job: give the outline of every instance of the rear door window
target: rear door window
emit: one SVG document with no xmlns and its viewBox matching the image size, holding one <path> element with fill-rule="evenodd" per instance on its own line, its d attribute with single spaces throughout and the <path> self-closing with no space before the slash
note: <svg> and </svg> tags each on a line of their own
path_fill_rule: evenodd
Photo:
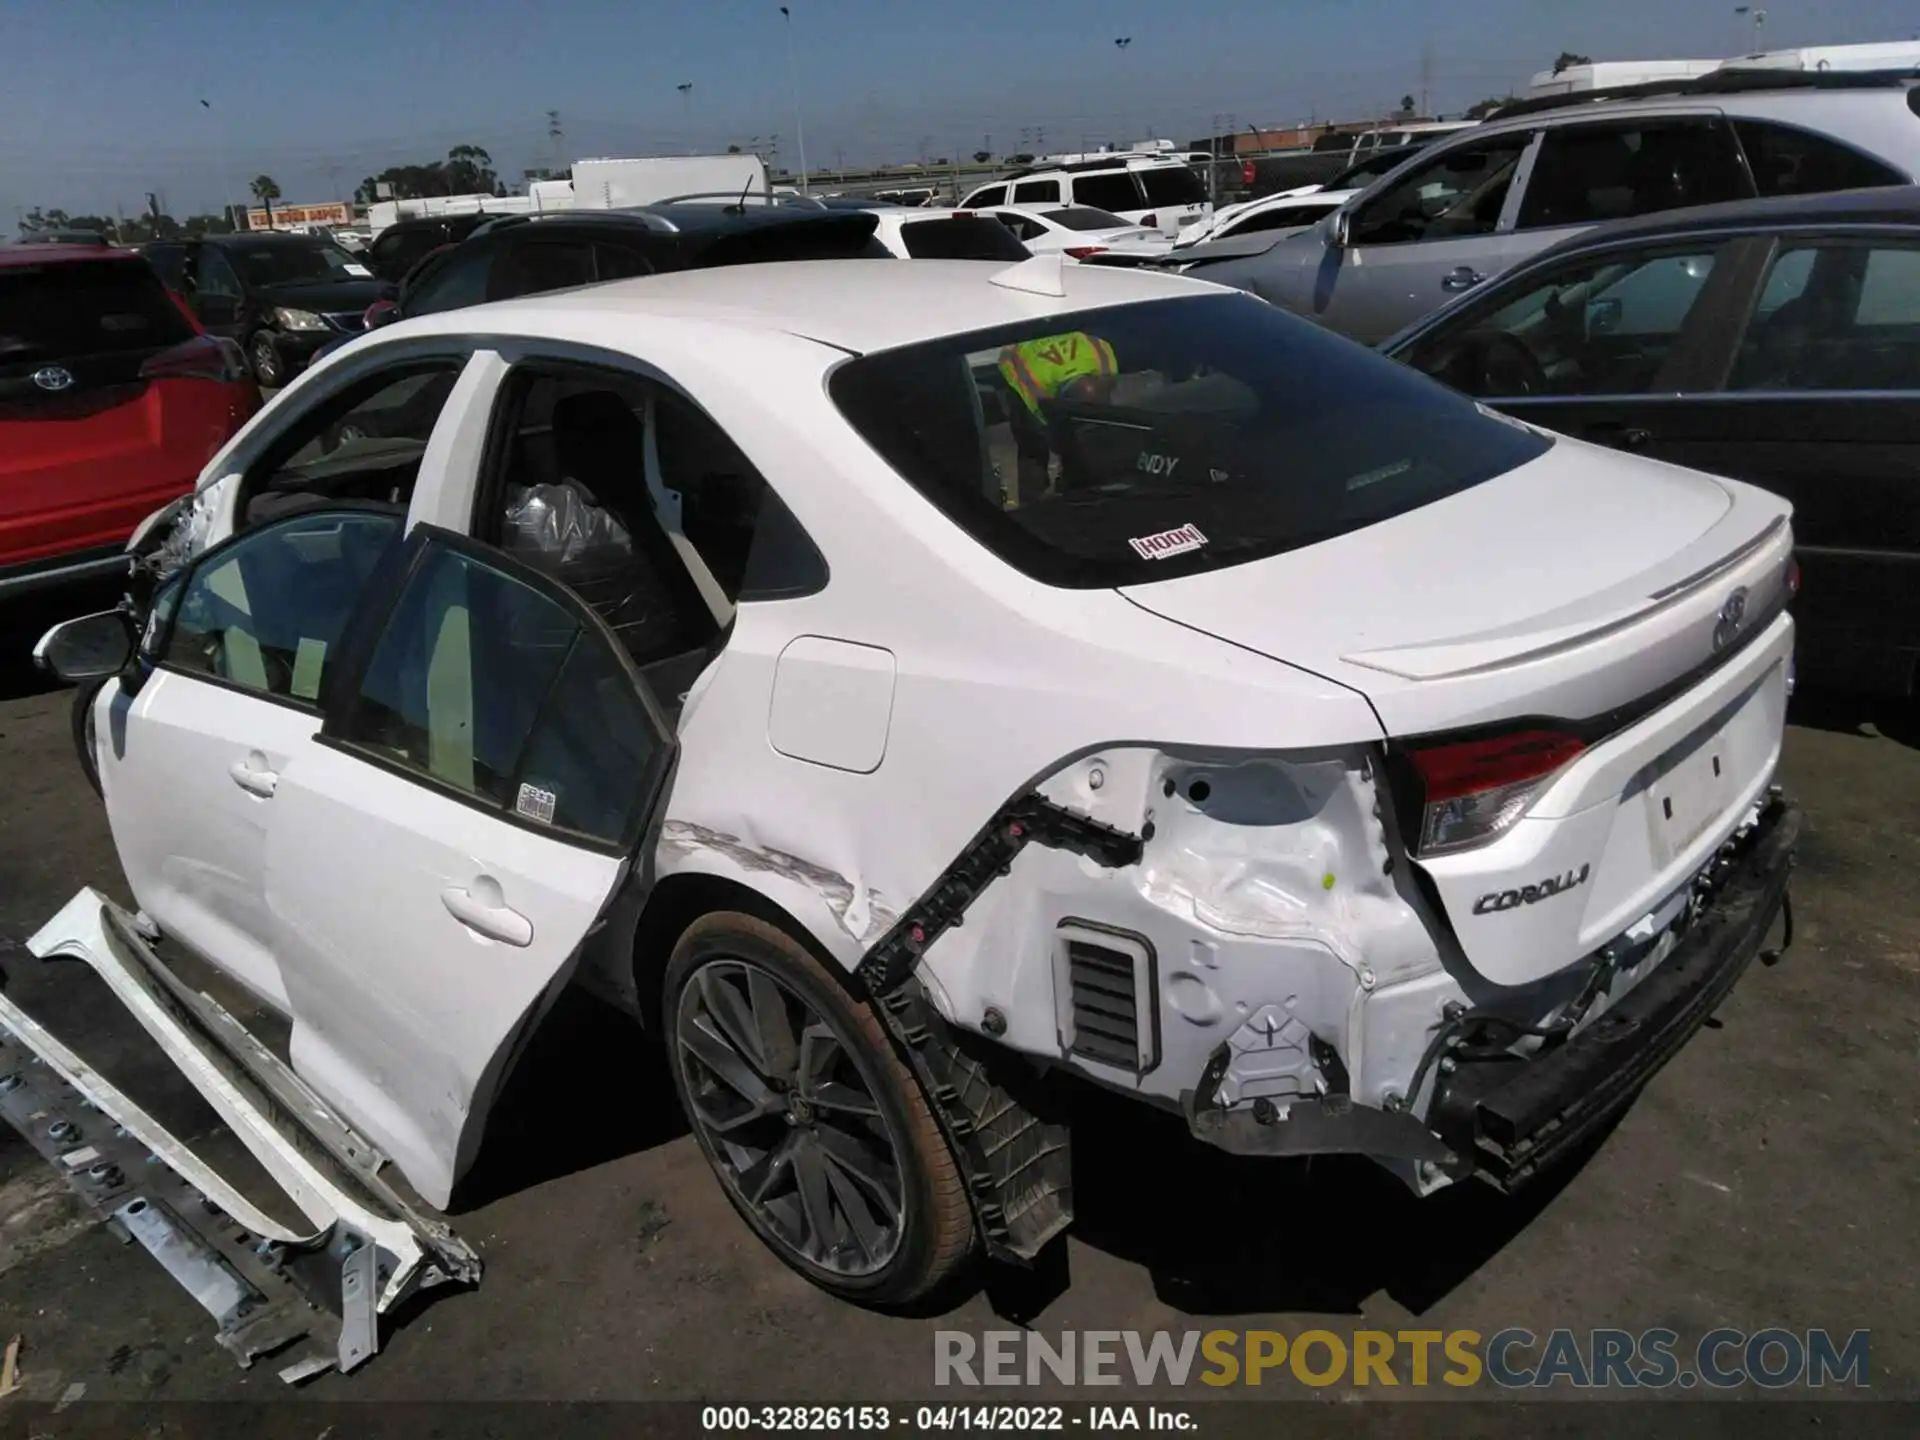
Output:
<svg viewBox="0 0 1920 1440">
<path fill-rule="evenodd" d="M 80 356 L 154 351 L 192 339 L 193 330 L 149 264 L 137 259 L 69 261 L 0 267 L 0 373 L 9 373 L 21 366 L 39 367 Z"/>
<path fill-rule="evenodd" d="M 418 277 L 411 277 L 401 302 L 407 315 L 425 315 L 479 304 L 487 300 L 489 270 L 498 250 L 482 242 L 468 248 L 457 248 L 439 258 Z"/>
<path fill-rule="evenodd" d="M 1715 203 L 1748 197 L 1750 192 L 1730 131 L 1719 119 L 1675 118 L 1639 122 L 1560 126 L 1546 131 L 1521 204 L 1517 228 L 1532 229 L 1593 224 L 1693 205 Z"/>
<path fill-rule="evenodd" d="M 596 278 L 591 244 L 583 241 L 556 241 L 532 239 L 517 244 L 508 243 L 497 257 L 490 273 L 486 294 L 488 300 L 500 300 L 593 283 Z"/>
<path fill-rule="evenodd" d="M 995 218 L 983 216 L 958 216 L 905 223 L 901 229 L 902 243 L 910 258 L 1018 261 L 1027 258 L 1028 253 L 1017 237 Z"/>
<path fill-rule="evenodd" d="M 1082 312 L 865 355 L 842 363 L 829 382 L 830 395 L 857 431 L 908 481 L 951 519 L 1008 563 L 1045 583 L 1081 589 L 1144 583 L 1255 560 L 1363 528 L 1487 480 L 1545 453 L 1552 439 L 1504 420 L 1410 369 L 1247 296 L 1201 295 Z"/>
<path fill-rule="evenodd" d="M 1088 207 L 1116 212 L 1138 210 L 1144 206 L 1143 196 L 1130 172 L 1114 172 L 1077 175 L 1072 178 L 1072 204 L 1078 207 Z"/>
<path fill-rule="evenodd" d="M 1769 121 L 1739 120 L 1732 122 L 1760 196 L 1822 193 L 1846 189 L 1908 184 L 1908 178 L 1886 164 L 1826 137 Z"/>
<path fill-rule="evenodd" d="M 1786 249 L 1777 257 L 1736 357 L 1730 387 L 1737 390 L 1920 391 L 1920 248 L 1838 240 Z"/>
<path fill-rule="evenodd" d="M 1007 202 L 1007 185 L 991 185 L 972 192 L 963 203 L 965 208 L 981 208 L 1000 205 Z"/>
<path fill-rule="evenodd" d="M 1057 178 L 1022 182 L 1013 186 L 1012 203 L 1016 205 L 1037 204 L 1058 204 L 1061 200 L 1061 183 Z"/>
<path fill-rule="evenodd" d="M 1154 206 L 1189 206 L 1203 204 L 1207 198 L 1205 186 L 1198 176 L 1183 165 L 1147 168 L 1138 172 L 1137 177 L 1143 187 L 1147 203 Z M 1083 203 L 1092 203 L 1082 194 L 1077 197 Z"/>
</svg>

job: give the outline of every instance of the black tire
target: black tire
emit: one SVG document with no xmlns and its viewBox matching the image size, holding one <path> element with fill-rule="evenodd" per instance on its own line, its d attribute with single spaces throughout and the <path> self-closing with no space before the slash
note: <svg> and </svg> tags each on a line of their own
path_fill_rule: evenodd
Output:
<svg viewBox="0 0 1920 1440">
<path fill-rule="evenodd" d="M 857 1000 L 803 945 L 773 925 L 742 913 L 721 912 L 705 916 L 683 933 L 665 969 L 661 1015 L 674 1086 L 703 1151 L 734 1208 L 769 1248 L 794 1270 L 839 1298 L 870 1306 L 907 1305 L 943 1287 L 974 1255 L 975 1225 L 958 1167 L 921 1089 L 869 1007 Z M 733 1016 L 750 1028 L 758 1056 L 716 1029 L 716 998 L 731 993 L 750 1008 Z M 768 1093 L 757 1103 L 708 1063 L 717 1037 L 729 1056 L 752 1067 L 744 1083 L 763 1082 Z M 760 1005 L 774 991 L 795 1046 L 769 1045 Z M 886 1200 L 874 1198 L 895 1180 L 899 1217 L 886 1244 Z M 793 1051 L 793 1065 L 766 1061 L 767 1050 Z M 850 1142 L 865 1146 L 852 1166 L 843 1162 Z M 869 1099 L 873 1114 L 858 1110 Z"/>
<path fill-rule="evenodd" d="M 89 785 L 97 796 L 103 795 L 94 740 L 93 704 L 100 691 L 113 677 L 85 682 L 76 687 L 71 712 L 71 732 L 80 766 Z"/>
<path fill-rule="evenodd" d="M 262 389 L 278 389 L 287 382 L 287 368 L 276 341 L 270 332 L 263 330 L 255 333 L 248 343 L 247 355 L 257 383 Z"/>
</svg>

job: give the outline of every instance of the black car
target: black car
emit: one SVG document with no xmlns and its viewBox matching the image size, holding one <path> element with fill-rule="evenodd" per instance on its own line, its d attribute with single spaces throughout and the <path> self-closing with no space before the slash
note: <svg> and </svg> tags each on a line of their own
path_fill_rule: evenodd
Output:
<svg viewBox="0 0 1920 1440">
<path fill-rule="evenodd" d="M 872 214 L 801 207 L 686 203 L 625 210 L 551 212 L 537 215 L 494 217 L 459 244 L 434 253 L 405 278 L 393 302 L 375 317 L 376 325 L 495 300 L 665 271 L 767 261 L 848 258 L 892 258 L 874 235 L 877 222 Z M 350 337 L 337 337 L 329 352 Z"/>
<path fill-rule="evenodd" d="M 1920 690 L 1920 187 L 1891 187 L 1680 209 L 1582 232 L 1385 342 L 1382 350 L 1516 417 L 1565 434 L 1757 484 L 1791 500 L 1804 589 L 1796 601 L 1799 674 L 1813 682 L 1903 696 Z"/>
<path fill-rule="evenodd" d="M 364 261 L 378 278 L 397 283 L 430 253 L 465 240 L 479 226 L 497 217 L 481 213 L 469 213 L 402 220 L 382 230 L 364 252 Z"/>
<path fill-rule="evenodd" d="M 364 329 L 369 305 L 394 293 L 390 285 L 374 277 L 362 261 L 327 238 L 270 232 L 246 232 L 150 245 L 145 253 L 168 287 L 180 294 L 208 332 L 240 342 L 262 388 L 281 386 L 332 340 Z"/>
</svg>

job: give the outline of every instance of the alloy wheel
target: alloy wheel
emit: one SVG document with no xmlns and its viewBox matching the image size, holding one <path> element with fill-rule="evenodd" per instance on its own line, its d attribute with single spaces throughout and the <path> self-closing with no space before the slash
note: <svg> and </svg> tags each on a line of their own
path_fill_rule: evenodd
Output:
<svg viewBox="0 0 1920 1440">
<path fill-rule="evenodd" d="M 676 1020 L 676 1046 L 691 1114 L 722 1178 L 772 1242 L 809 1266 L 846 1278 L 870 1275 L 885 1267 L 900 1248 L 906 1197 L 899 1142 L 877 1100 L 875 1080 L 832 1020 L 772 972 L 745 960 L 714 959 L 695 971 L 682 990 Z"/>
<path fill-rule="evenodd" d="M 282 384 L 281 364 L 277 350 L 270 338 L 263 334 L 256 337 L 253 344 L 252 359 L 256 378 L 261 387 L 276 388 Z"/>
</svg>

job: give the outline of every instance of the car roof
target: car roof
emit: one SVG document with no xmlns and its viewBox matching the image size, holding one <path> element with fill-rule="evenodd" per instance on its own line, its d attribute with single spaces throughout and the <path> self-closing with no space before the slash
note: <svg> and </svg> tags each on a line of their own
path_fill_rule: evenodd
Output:
<svg viewBox="0 0 1920 1440">
<path fill-rule="evenodd" d="M 610 343 L 609 321 L 617 330 L 644 319 L 704 321 L 738 330 L 803 336 L 852 353 L 862 353 L 1099 307 L 1142 301 L 1236 292 L 1203 282 L 1123 267 L 1051 265 L 1043 258 L 1034 274 L 1059 274 L 1064 295 L 1039 294 L 991 282 L 1016 266 L 1003 261 L 898 260 L 877 258 L 768 263 L 750 266 L 684 270 L 444 312 L 397 325 L 385 333 L 483 333 L 496 325 L 513 332 Z"/>
<path fill-rule="evenodd" d="M 1635 239 L 1760 228 L 1837 225 L 1920 225 L 1920 186 L 1889 186 L 1835 192 L 1741 200 L 1669 210 L 1592 227 L 1544 251 L 1540 258 Z"/>
<path fill-rule="evenodd" d="M 202 242 L 223 245 L 243 243 L 258 244 L 309 244 L 315 241 L 325 241 L 330 237 L 273 230 L 249 231 L 231 233 L 201 235 Z"/>
<path fill-rule="evenodd" d="M 104 261 L 148 265 L 144 257 L 131 251 L 100 244 L 89 244 L 54 242 L 49 243 L 0 245 L 0 267 L 34 265 L 81 261 L 100 262 Z"/>
</svg>

